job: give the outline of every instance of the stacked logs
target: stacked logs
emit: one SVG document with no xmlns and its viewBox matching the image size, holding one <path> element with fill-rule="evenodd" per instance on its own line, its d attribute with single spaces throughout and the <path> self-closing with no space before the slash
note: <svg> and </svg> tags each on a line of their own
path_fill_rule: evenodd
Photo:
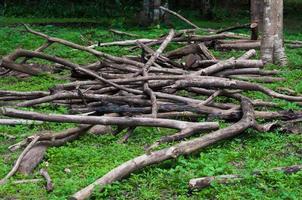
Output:
<svg viewBox="0 0 302 200">
<path fill-rule="evenodd" d="M 261 82 L 269 83 L 284 80 L 275 76 L 279 71 L 265 70 L 262 60 L 252 59 L 256 54 L 255 47 L 247 45 L 236 49 L 247 49 L 248 51 L 238 58 L 234 57 L 224 60 L 217 59 L 208 48 L 226 49 L 235 44 L 250 44 L 250 41 L 235 34 L 197 35 L 183 31 L 177 32 L 171 30 L 168 34 L 157 39 L 148 40 L 142 39 L 106 43 L 85 47 L 63 39 L 48 36 L 25 26 L 28 32 L 45 39 L 45 43 L 34 51 L 18 49 L 2 59 L 1 67 L 8 71 L 15 71 L 31 75 L 37 75 L 45 73 L 55 73 L 64 70 L 71 70 L 70 82 L 63 84 L 59 84 L 47 91 L 38 91 L 24 92 L 0 90 L 1 115 L 11 118 L 0 119 L 0 124 L 21 124 L 51 122 L 75 123 L 80 125 L 76 128 L 72 128 L 57 134 L 47 133 L 36 134 L 10 147 L 11 151 L 26 147 L 11 171 L 0 183 L 4 184 L 17 170 L 26 174 L 31 172 L 43 158 L 44 154 L 48 147 L 63 145 L 78 138 L 90 130 L 95 133 L 106 133 L 111 132 L 116 135 L 124 130 L 128 131 L 121 142 L 126 142 L 135 128 L 140 126 L 172 128 L 178 131 L 174 134 L 163 137 L 146 147 L 146 154 L 133 159 L 117 167 L 90 185 L 73 195 L 71 199 L 81 199 L 88 198 L 96 186 L 102 187 L 115 181 L 123 178 L 133 172 L 146 166 L 183 155 L 187 155 L 222 140 L 236 136 L 249 128 L 253 128 L 259 131 L 267 131 L 275 127 L 288 123 L 293 123 L 302 117 L 302 112 L 284 111 L 275 103 L 252 99 L 246 96 L 246 91 L 256 91 L 272 97 L 302 104 L 302 96 L 288 95 L 276 92 L 258 83 Z M 94 55 L 98 61 L 92 64 L 80 65 L 65 59 L 47 54 L 42 51 L 56 43 Z M 109 46 L 112 45 L 128 46 L 141 49 L 141 56 L 113 56 L 94 49 L 98 46 Z M 24 107 L 35 107 L 44 104 L 62 105 L 69 108 L 69 115 L 55 114 L 46 114 L 21 110 Z M 215 119 L 223 119 L 233 124 L 228 127 L 221 129 Z M 39 59 L 53 63 L 50 67 L 33 62 L 28 63 L 32 58 Z M 164 51 L 171 42 L 179 44 L 180 48 L 168 52 Z M 160 150 L 154 150 L 161 144 L 182 141 L 174 145 Z M 268 124 L 258 124 L 257 119 L 265 120 Z M 112 130 L 111 125 L 116 125 L 118 129 Z M 161 45 L 155 50 L 151 47 L 155 45 Z M 284 122 L 276 124 L 274 120 L 281 120 Z M 200 117 L 204 118 L 206 122 L 199 122 Z M 197 138 L 181 141 L 192 137 L 197 135 Z M 202 131 L 203 136 L 198 136 Z"/>
</svg>

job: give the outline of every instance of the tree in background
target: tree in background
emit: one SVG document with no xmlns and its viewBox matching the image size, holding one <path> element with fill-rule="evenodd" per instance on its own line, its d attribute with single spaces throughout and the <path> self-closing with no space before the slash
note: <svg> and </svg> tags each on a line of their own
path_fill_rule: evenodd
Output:
<svg viewBox="0 0 302 200">
<path fill-rule="evenodd" d="M 258 29 L 261 30 L 262 30 L 263 13 L 263 5 L 264 7 L 263 2 L 264 4 L 263 0 L 250 0 L 250 5 L 251 19 L 251 23 L 257 23 L 258 25 Z"/>
<path fill-rule="evenodd" d="M 153 23 L 159 23 L 160 19 L 162 14 L 161 13 L 160 7 L 162 2 L 160 1 L 162 0 L 143 0 L 143 9 L 140 15 L 141 15 L 139 20 L 141 25 L 149 25 Z"/>
<path fill-rule="evenodd" d="M 262 60 L 266 63 L 274 63 L 283 66 L 287 65 L 287 58 L 285 52 L 283 38 L 283 0 L 264 0 L 263 21 L 263 26 L 261 48 L 261 54 Z"/>
<path fill-rule="evenodd" d="M 203 18 L 207 19 L 211 19 L 213 16 L 211 5 L 211 0 L 201 0 L 201 14 Z"/>
</svg>

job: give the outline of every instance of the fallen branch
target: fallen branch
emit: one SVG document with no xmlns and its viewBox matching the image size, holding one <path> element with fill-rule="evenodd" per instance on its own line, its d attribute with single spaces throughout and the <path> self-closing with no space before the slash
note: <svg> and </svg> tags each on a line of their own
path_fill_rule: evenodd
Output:
<svg viewBox="0 0 302 200">
<path fill-rule="evenodd" d="M 242 24 L 228 27 L 220 30 L 216 31 L 216 35 L 217 34 L 221 33 L 235 30 L 245 28 L 250 28 L 251 24 L 249 23 L 247 24 Z"/>
<path fill-rule="evenodd" d="M 241 175 L 237 174 L 230 174 L 228 175 L 211 176 L 205 177 L 192 179 L 189 181 L 189 185 L 190 189 L 198 190 L 211 186 L 211 184 L 215 182 L 216 183 L 225 184 L 236 181 L 240 181 L 244 179 L 245 177 Z M 269 171 L 278 172 L 282 172 L 286 174 L 289 174 L 296 173 L 302 170 L 302 165 L 292 165 L 294 166 L 282 167 L 273 168 Z M 256 171 L 251 174 L 256 177 L 267 171 L 267 170 L 263 171 Z"/>
<path fill-rule="evenodd" d="M 176 158 L 181 155 L 187 155 L 206 147 L 217 142 L 228 138 L 233 137 L 241 133 L 249 127 L 253 127 L 255 123 L 254 118 L 254 113 L 253 108 L 251 103 L 247 98 L 243 98 L 241 103 L 242 107 L 243 116 L 241 120 L 235 124 L 229 127 L 222 129 L 218 130 L 214 132 L 195 139 L 180 143 L 180 144 L 160 150 L 152 152 L 149 154 L 145 154 L 137 157 L 124 163 L 112 170 L 102 177 L 86 187 L 82 189 L 73 195 L 70 199 L 76 200 L 80 200 L 87 199 L 92 193 L 96 187 L 103 189 L 105 185 L 111 184 L 112 182 L 120 180 L 133 172 L 153 164 L 159 163 L 165 160 Z"/>
<path fill-rule="evenodd" d="M 133 118 L 125 117 L 108 117 L 104 116 L 100 117 L 92 116 L 65 115 L 48 114 L 41 114 L 36 112 L 24 111 L 14 109 L 10 108 L 1 108 L 1 114 L 3 115 L 12 117 L 12 116 L 21 118 L 26 119 L 31 119 L 45 121 L 53 122 L 72 123 L 99 125 L 108 125 L 131 126 L 141 126 L 158 127 L 162 127 L 175 129 L 182 130 L 189 128 L 196 127 L 200 130 L 210 130 L 218 128 L 218 123 L 214 122 L 202 122 L 198 123 L 186 122 L 175 120 L 162 119 L 148 118 L 139 118 L 131 117 Z"/>
<path fill-rule="evenodd" d="M 0 119 L 0 125 L 25 125 L 36 124 L 40 124 L 44 122 L 38 121 L 29 120 L 17 119 Z"/>
</svg>

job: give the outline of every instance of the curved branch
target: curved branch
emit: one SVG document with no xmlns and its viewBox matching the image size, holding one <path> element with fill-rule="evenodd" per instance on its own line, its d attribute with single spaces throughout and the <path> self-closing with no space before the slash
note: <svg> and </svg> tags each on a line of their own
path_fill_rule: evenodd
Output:
<svg viewBox="0 0 302 200">
<path fill-rule="evenodd" d="M 75 200 L 81 200 L 89 198 L 93 191 L 97 185 L 101 190 L 106 185 L 111 184 L 112 182 L 120 180 L 135 171 L 143 168 L 147 166 L 155 164 L 170 159 L 176 158 L 181 155 L 187 155 L 206 147 L 217 142 L 228 138 L 233 137 L 241 133 L 249 127 L 253 127 L 255 123 L 254 118 L 254 113 L 252 103 L 248 99 L 243 97 L 241 104 L 242 108 L 243 116 L 241 120 L 235 124 L 229 127 L 222 129 L 216 131 L 198 138 L 184 142 L 174 146 L 139 156 L 122 164 L 109 172 L 105 175 L 93 183 L 82 189 L 73 195 L 70 199 Z"/>
</svg>

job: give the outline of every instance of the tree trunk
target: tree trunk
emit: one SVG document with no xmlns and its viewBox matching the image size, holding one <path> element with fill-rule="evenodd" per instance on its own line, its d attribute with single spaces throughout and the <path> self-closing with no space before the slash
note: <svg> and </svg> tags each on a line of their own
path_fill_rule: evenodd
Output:
<svg viewBox="0 0 302 200">
<path fill-rule="evenodd" d="M 258 24 L 258 28 L 260 32 L 262 30 L 263 14 L 263 0 L 250 0 L 251 18 L 251 25 L 252 23 L 256 23 Z"/>
<path fill-rule="evenodd" d="M 140 15 L 140 24 L 145 25 L 149 25 L 153 23 L 159 23 L 161 16 L 161 12 L 160 8 L 161 4 L 161 0 L 144 0 L 143 3 L 143 13 L 141 17 Z"/>
<path fill-rule="evenodd" d="M 153 0 L 153 15 L 152 22 L 155 23 L 159 23 L 161 15 L 161 11 L 160 8 L 161 4 L 161 0 Z"/>
<path fill-rule="evenodd" d="M 211 19 L 212 17 L 211 2 L 210 0 L 201 0 L 201 14 L 203 18 L 207 19 Z"/>
<path fill-rule="evenodd" d="M 274 63 L 283 66 L 287 65 L 287 60 L 284 47 L 283 40 L 283 0 L 264 0 L 263 26 L 263 32 L 261 50 L 261 54 L 262 60 L 266 63 Z"/>
<path fill-rule="evenodd" d="M 275 41 L 274 52 L 274 61 L 275 63 L 280 65 L 283 66 L 287 65 L 287 59 L 284 46 L 283 29 L 283 0 L 277 0 L 275 1 L 276 11 L 276 27 L 275 38 L 274 43 Z"/>
</svg>

